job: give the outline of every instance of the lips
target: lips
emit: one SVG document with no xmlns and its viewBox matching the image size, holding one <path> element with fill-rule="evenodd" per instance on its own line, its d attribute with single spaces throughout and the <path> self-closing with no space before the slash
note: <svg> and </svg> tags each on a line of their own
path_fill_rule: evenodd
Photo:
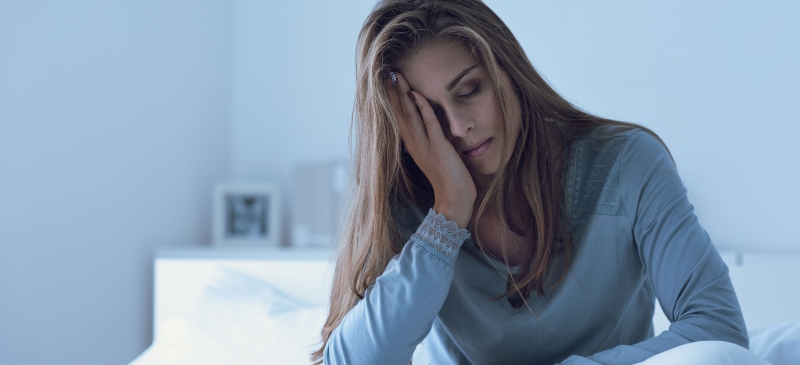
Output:
<svg viewBox="0 0 800 365">
<path fill-rule="evenodd" d="M 491 144 L 493 139 L 489 138 L 478 146 L 468 149 L 463 152 L 466 155 L 470 157 L 475 158 L 479 157 L 486 153 Z"/>
</svg>

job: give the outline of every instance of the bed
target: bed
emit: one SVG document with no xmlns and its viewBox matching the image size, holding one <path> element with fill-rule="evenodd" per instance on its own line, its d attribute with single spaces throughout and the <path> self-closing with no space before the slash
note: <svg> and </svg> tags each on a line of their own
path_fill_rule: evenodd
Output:
<svg viewBox="0 0 800 365">
<path fill-rule="evenodd" d="M 331 252 L 323 249 L 222 249 L 210 247 L 206 248 L 160 250 L 157 254 L 154 266 L 154 295 L 153 344 L 129 364 L 133 365 L 234 364 L 309 364 L 309 352 L 316 347 L 321 326 L 325 318 L 332 274 Z M 722 250 L 721 255 L 728 265 L 750 335 L 752 351 L 773 365 L 800 364 L 800 253 L 765 253 Z M 668 328 L 669 324 L 656 304 L 654 326 L 656 334 Z M 414 355 L 415 363 L 427 363 L 424 351 L 420 346 Z"/>
</svg>

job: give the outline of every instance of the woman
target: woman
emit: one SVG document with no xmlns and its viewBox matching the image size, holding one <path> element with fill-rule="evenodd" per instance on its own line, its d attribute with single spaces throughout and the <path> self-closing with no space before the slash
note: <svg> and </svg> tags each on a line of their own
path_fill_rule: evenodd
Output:
<svg viewBox="0 0 800 365">
<path fill-rule="evenodd" d="M 696 341 L 715 340 L 729 342 L 745 352 L 749 342 L 743 319 L 726 267 L 697 220 L 667 149 L 653 133 L 640 126 L 595 117 L 568 103 L 539 76 L 511 32 L 489 8 L 478 0 L 381 1 L 365 22 L 359 37 L 355 113 L 355 185 L 351 206 L 341 234 L 329 315 L 322 332 L 323 343 L 312 359 L 329 364 L 408 364 L 417 345 L 430 333 L 424 344 L 433 363 L 513 364 L 636 363 L 673 348 Z M 653 338 L 652 317 L 656 297 L 672 324 L 669 330 Z"/>
</svg>

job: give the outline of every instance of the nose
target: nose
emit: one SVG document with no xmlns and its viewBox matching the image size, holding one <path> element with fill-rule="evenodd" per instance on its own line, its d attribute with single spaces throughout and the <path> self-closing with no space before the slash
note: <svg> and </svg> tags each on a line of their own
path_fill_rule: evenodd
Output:
<svg viewBox="0 0 800 365">
<path fill-rule="evenodd" d="M 453 137 L 466 137 L 467 133 L 474 127 L 474 123 L 470 117 L 466 115 L 461 114 L 454 110 L 450 110 L 443 113 L 441 113 L 444 119 L 442 122 L 446 123 L 448 129 Z"/>
</svg>

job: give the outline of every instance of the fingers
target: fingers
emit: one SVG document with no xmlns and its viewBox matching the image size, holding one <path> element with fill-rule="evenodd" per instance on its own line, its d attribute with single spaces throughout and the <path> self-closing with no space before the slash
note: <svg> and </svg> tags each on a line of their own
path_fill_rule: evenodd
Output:
<svg viewBox="0 0 800 365">
<path fill-rule="evenodd" d="M 390 77 L 386 79 L 387 87 L 387 91 L 392 105 L 398 118 L 399 130 L 402 138 L 408 148 L 410 144 L 430 145 L 432 143 L 439 144 L 446 141 L 443 131 L 435 112 L 423 95 L 415 91 L 411 91 L 410 87 L 403 75 L 398 72 L 394 72 L 394 80 Z"/>
<path fill-rule="evenodd" d="M 414 98 L 410 98 L 414 102 L 422 117 L 428 139 L 430 141 L 438 142 L 445 138 L 439 122 L 438 118 L 426 98 L 419 93 L 414 91 L 409 92 L 414 95 Z"/>
<path fill-rule="evenodd" d="M 397 83 L 396 87 L 398 97 L 402 106 L 406 126 L 410 132 L 414 134 L 414 139 L 421 141 L 427 141 L 427 134 L 423 119 L 414 100 L 409 96 L 410 86 L 407 81 L 401 73 L 395 72 Z M 417 93 L 418 97 L 424 99 L 421 95 Z"/>
</svg>

